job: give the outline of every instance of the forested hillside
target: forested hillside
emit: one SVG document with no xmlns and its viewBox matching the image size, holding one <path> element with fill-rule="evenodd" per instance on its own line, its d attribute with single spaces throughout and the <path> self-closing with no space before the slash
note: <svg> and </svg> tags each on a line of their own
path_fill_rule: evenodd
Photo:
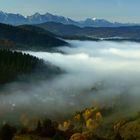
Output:
<svg viewBox="0 0 140 140">
<path fill-rule="evenodd" d="M 46 78 L 51 77 L 57 74 L 60 74 L 61 72 L 61 70 L 59 68 L 52 65 L 48 63 L 44 63 L 44 61 L 35 57 L 31 56 L 31 55 L 19 52 L 6 50 L 4 49 L 5 50 L 0 50 L 0 84 L 3 84 L 11 82 L 18 79 L 16 78 L 18 78 L 22 77 L 21 79 L 22 81 L 26 80 L 23 78 L 25 76 L 31 74 L 29 75 L 34 75 L 31 77 L 27 76 L 29 77 L 25 78 L 29 80 L 33 77 L 35 81 L 35 79 L 37 79 L 41 80 L 42 78 Z"/>
<path fill-rule="evenodd" d="M 40 60 L 35 57 L 31 56 L 27 54 L 25 54 L 18 52 L 14 52 L 6 50 L 0 50 L 0 84 L 6 83 L 12 81 L 10 80 L 14 80 L 17 76 L 24 74 L 27 74 L 32 72 L 39 64 L 42 61 Z"/>
<path fill-rule="evenodd" d="M 66 42 L 60 39 L 56 38 L 56 36 L 51 33 L 37 27 L 37 29 L 35 29 L 36 27 L 29 26 L 28 28 L 22 27 L 16 27 L 9 25 L 4 24 L 0 24 L 0 47 L 7 47 L 21 49 L 33 49 L 38 50 L 45 49 L 49 49 L 53 47 L 60 46 L 67 44 Z M 8 43 L 5 43 L 6 42 Z"/>
</svg>

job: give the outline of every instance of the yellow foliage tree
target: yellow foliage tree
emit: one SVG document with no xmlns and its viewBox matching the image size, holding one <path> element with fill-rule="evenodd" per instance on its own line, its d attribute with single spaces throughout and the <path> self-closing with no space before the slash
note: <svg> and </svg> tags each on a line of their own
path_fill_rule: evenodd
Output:
<svg viewBox="0 0 140 140">
<path fill-rule="evenodd" d="M 70 139 L 71 140 L 88 140 L 83 134 L 79 133 L 76 133 L 72 135 Z"/>
<path fill-rule="evenodd" d="M 102 115 L 101 112 L 97 112 L 96 115 L 96 120 L 99 121 L 102 119 Z"/>
<path fill-rule="evenodd" d="M 93 129 L 97 127 L 99 125 L 96 123 L 97 122 L 92 119 L 88 119 L 86 122 L 86 125 L 87 129 Z"/>
<path fill-rule="evenodd" d="M 86 109 L 83 114 L 83 116 L 85 119 L 86 120 L 90 118 L 92 118 L 93 114 L 95 111 L 95 109 L 93 108 L 88 108 L 90 109 Z"/>
<path fill-rule="evenodd" d="M 68 130 L 71 124 L 71 122 L 69 121 L 64 121 L 63 124 L 59 124 L 58 128 L 63 131 L 64 131 Z"/>
<path fill-rule="evenodd" d="M 83 114 L 84 119 L 87 120 L 89 117 L 90 113 L 88 109 L 87 108 Z"/>
</svg>

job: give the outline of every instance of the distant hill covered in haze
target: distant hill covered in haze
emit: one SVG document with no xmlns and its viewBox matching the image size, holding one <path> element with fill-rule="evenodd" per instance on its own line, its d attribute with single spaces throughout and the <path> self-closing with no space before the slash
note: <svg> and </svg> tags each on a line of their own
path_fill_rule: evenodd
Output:
<svg viewBox="0 0 140 140">
<path fill-rule="evenodd" d="M 96 39 L 94 38 L 101 39 L 111 39 L 118 40 L 116 39 L 140 40 L 140 26 L 134 26 L 116 27 L 81 27 L 73 25 L 67 25 L 60 23 L 51 22 L 47 22 L 47 23 L 38 24 L 37 26 L 43 29 L 50 31 L 55 34 L 68 39 Z"/>
</svg>

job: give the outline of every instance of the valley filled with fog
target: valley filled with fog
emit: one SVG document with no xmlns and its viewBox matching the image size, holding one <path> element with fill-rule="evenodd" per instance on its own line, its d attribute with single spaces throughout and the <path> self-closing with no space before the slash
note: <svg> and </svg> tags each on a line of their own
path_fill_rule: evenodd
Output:
<svg viewBox="0 0 140 140">
<path fill-rule="evenodd" d="M 21 115 L 26 114 L 30 116 L 43 117 L 50 117 L 55 119 L 64 118 L 76 111 L 77 111 L 94 104 L 104 107 L 112 107 L 116 108 L 117 112 L 127 115 L 131 114 L 131 112 L 138 112 L 140 108 L 139 109 L 140 89 L 140 43 L 131 42 L 95 41 L 67 41 L 72 45 L 70 46 L 59 47 L 57 52 L 36 52 L 28 51 L 24 52 L 42 59 L 47 63 L 50 63 L 58 67 L 65 72 L 51 79 L 44 79 L 37 82 L 27 82 L 19 83 L 15 82 L 7 85 L 3 89 L 0 94 L 0 110 L 2 110 L 0 114 L 1 120 L 14 120 L 19 119 Z"/>
</svg>

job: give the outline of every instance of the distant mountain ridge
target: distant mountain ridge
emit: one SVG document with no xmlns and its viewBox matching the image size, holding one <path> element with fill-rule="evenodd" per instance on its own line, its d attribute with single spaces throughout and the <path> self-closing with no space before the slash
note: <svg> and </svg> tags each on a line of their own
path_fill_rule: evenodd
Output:
<svg viewBox="0 0 140 140">
<path fill-rule="evenodd" d="M 92 27 L 80 27 L 73 25 L 65 25 L 61 23 L 49 22 L 36 25 L 41 28 L 51 32 L 61 37 L 68 39 L 103 39 L 120 40 L 129 40 L 140 41 L 140 26 L 134 26 L 116 27 L 98 27 L 100 28 Z"/>
<path fill-rule="evenodd" d="M 60 16 L 49 13 L 44 14 L 36 13 L 30 16 L 28 16 L 26 17 L 20 14 L 7 13 L 0 11 L 0 22 L 2 23 L 15 25 L 32 24 L 38 24 L 48 22 L 53 22 L 60 23 L 68 25 L 75 25 L 81 27 L 112 27 L 129 26 L 133 26 L 138 24 L 129 23 L 123 24 L 125 23 L 111 22 L 104 19 L 88 18 L 84 20 L 80 21 L 76 21 L 70 18 L 64 17 L 65 16 Z"/>
</svg>

